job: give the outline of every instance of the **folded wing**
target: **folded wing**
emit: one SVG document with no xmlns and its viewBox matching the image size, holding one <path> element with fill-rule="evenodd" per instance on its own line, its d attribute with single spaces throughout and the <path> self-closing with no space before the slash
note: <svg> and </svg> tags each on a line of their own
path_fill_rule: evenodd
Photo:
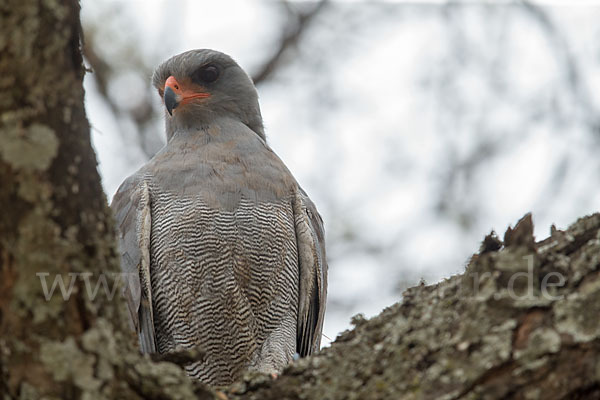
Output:
<svg viewBox="0 0 600 400">
<path fill-rule="evenodd" d="M 325 309 L 327 281 L 327 265 L 325 249 L 323 222 L 314 204 L 300 187 L 294 202 L 294 212 L 300 274 L 300 284 L 297 329 L 297 352 L 303 357 L 319 350 L 320 346 Z"/>
<path fill-rule="evenodd" d="M 121 268 L 127 281 L 123 291 L 127 304 L 133 326 L 138 335 L 142 353 L 151 353 L 156 352 L 156 347 L 152 303 L 152 293 L 150 281 L 150 245 L 151 223 L 151 200 L 149 187 L 146 181 L 138 179 L 134 176 L 127 179 L 121 186 L 114 197 L 111 206 L 115 215 L 119 241 L 119 249 L 121 257 Z"/>
</svg>

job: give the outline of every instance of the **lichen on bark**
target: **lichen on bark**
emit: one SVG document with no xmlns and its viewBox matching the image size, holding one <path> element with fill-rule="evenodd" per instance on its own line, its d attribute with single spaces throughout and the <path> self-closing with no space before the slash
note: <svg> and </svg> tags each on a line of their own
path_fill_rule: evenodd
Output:
<svg viewBox="0 0 600 400">
<path fill-rule="evenodd" d="M 579 220 L 565 231 L 553 230 L 549 238 L 536 243 L 529 214 L 501 239 L 492 234 L 485 238 L 478 254 L 473 256 L 464 272 L 429 287 L 423 284 L 407 290 L 400 301 L 368 321 L 359 315 L 353 319 L 354 329 L 342 333 L 330 347 L 313 356 L 291 364 L 278 379 L 255 373 L 217 392 L 189 380 L 179 365 L 139 355 L 126 321 L 125 309 L 119 296 L 87 296 L 87 289 L 77 273 L 104 274 L 110 288 L 115 280 L 113 273 L 119 270 L 112 223 L 98 175 L 83 105 L 83 69 L 80 48 L 79 4 L 74 0 L 6 0 L 0 4 L 0 155 L 0 307 L 0 391 L 4 399 L 146 399 L 497 399 L 502 398 L 545 399 L 600 398 L 600 323 L 600 213 Z M 75 278 L 73 295 L 64 300 L 59 291 L 47 301 L 38 274 Z"/>
<path fill-rule="evenodd" d="M 231 387 L 228 393 L 231 399 L 319 398 L 324 399 L 551 399 L 600 398 L 600 371 L 597 361 L 600 350 L 598 314 L 600 310 L 600 213 L 579 220 L 566 231 L 555 230 L 548 239 L 535 243 L 530 215 L 525 216 L 514 228 L 507 231 L 504 240 L 485 238 L 481 252 L 473 256 L 464 274 L 454 276 L 430 286 L 421 285 L 406 290 L 401 301 L 370 320 L 355 318 L 355 328 L 340 335 L 332 345 L 315 356 L 295 363 L 276 381 L 255 381 L 249 375 L 244 382 Z M 497 242 L 497 246 L 487 246 L 486 242 Z M 556 279 L 549 282 L 548 275 Z"/>
<path fill-rule="evenodd" d="M 177 365 L 165 363 L 155 363 L 139 354 L 126 320 L 125 308 L 119 296 L 107 296 L 101 289 L 96 297 L 89 295 L 83 275 L 106 279 L 107 287 L 113 288 L 119 269 L 111 217 L 96 168 L 96 159 L 90 144 L 89 125 L 84 112 L 82 79 L 84 73 L 80 48 L 79 5 L 77 1 L 24 1 L 8 0 L 0 4 L 0 180 L 0 305 L 0 391 L 3 399 L 30 398 L 188 398 L 202 392 L 202 387 L 195 387 Z M 65 296 L 57 287 L 53 295 L 47 294 L 39 274 L 47 278 L 49 288 L 56 278 L 62 278 L 68 288 L 73 281 L 73 291 Z"/>
</svg>

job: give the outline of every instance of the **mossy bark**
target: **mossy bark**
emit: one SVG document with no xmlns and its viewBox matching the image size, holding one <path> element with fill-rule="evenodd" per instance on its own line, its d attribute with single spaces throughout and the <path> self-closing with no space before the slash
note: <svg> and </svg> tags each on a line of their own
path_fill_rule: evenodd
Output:
<svg viewBox="0 0 600 400">
<path fill-rule="evenodd" d="M 90 277 L 93 286 L 102 275 L 112 289 L 118 268 L 111 217 L 100 184 L 83 104 L 79 6 L 75 0 L 8 0 L 0 3 L 0 218 L 0 393 L 3 399 L 149 398 L 172 399 L 202 398 L 211 399 L 549 399 L 600 398 L 600 214 L 581 219 L 565 232 L 554 230 L 549 239 L 535 243 L 530 215 L 508 230 L 503 241 L 492 235 L 485 238 L 479 253 L 472 258 L 465 272 L 432 286 L 419 285 L 405 292 L 402 300 L 369 321 L 354 317 L 355 328 L 340 335 L 330 348 L 293 364 L 276 380 L 260 374 L 247 374 L 244 379 L 218 392 L 190 382 L 178 365 L 139 356 L 129 329 L 121 299 L 101 289 L 94 297 L 82 276 Z M 73 278 L 73 292 L 64 299 L 59 289 L 47 300 L 40 272 L 50 286 L 57 276 L 64 278 L 67 287 Z"/>
<path fill-rule="evenodd" d="M 84 72 L 80 47 L 79 3 L 74 0 L 5 0 L 0 5 L 0 155 L 0 391 L 3 399 L 74 398 L 189 398 L 204 393 L 201 387 L 194 388 L 178 366 L 167 363 L 155 363 L 139 356 L 129 329 L 120 296 L 112 296 L 101 287 L 94 296 L 95 286 L 105 278 L 108 289 L 119 281 L 118 267 L 112 221 L 96 167 L 97 163 L 90 142 L 89 126 L 84 110 L 82 81 Z M 73 279 L 73 291 L 64 298 L 58 287 L 51 297 L 48 292 L 56 278 L 63 279 L 67 289 Z"/>
<path fill-rule="evenodd" d="M 530 215 L 525 216 L 514 229 L 508 229 L 503 241 L 492 235 L 486 237 L 479 253 L 473 256 L 464 273 L 430 286 L 421 285 L 407 290 L 401 302 L 390 307 L 369 321 L 355 316 L 355 328 L 340 335 L 332 345 L 315 356 L 292 365 L 275 381 L 248 376 L 245 381 L 232 386 L 229 393 L 231 399 L 481 399 L 599 399 L 600 392 L 600 213 L 579 220 L 566 231 L 553 230 L 551 237 L 536 243 L 532 234 L 533 229 Z"/>
</svg>

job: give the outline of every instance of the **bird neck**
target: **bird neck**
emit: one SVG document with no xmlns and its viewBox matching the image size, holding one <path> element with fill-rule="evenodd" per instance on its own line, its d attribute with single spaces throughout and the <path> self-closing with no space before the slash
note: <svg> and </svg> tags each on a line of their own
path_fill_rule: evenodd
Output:
<svg viewBox="0 0 600 400">
<path fill-rule="evenodd" d="M 217 116 L 213 113 L 208 113 L 203 115 L 195 113 L 195 114 L 180 115 L 172 118 L 165 112 L 166 129 L 167 141 L 170 141 L 173 136 L 177 133 L 182 134 L 197 134 L 194 132 L 207 131 L 212 125 L 219 125 L 225 122 L 233 121 L 244 124 L 264 141 L 266 142 L 266 139 L 260 111 L 251 113 L 244 113 L 241 118 L 227 114 L 222 114 Z"/>
<path fill-rule="evenodd" d="M 196 144 L 205 144 L 211 142 L 224 142 L 234 140 L 238 140 L 240 136 L 257 135 L 264 144 L 266 140 L 263 129 L 262 122 L 257 126 L 253 127 L 237 119 L 229 117 L 222 117 L 214 119 L 208 123 L 199 122 L 191 125 L 178 124 L 177 120 L 167 118 L 166 122 L 167 128 L 166 130 L 168 143 L 183 141 L 188 142 L 193 142 Z"/>
</svg>

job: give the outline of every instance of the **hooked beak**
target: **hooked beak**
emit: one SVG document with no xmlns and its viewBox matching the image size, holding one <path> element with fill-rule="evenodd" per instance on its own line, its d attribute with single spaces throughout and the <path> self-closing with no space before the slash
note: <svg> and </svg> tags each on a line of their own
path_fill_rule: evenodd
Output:
<svg viewBox="0 0 600 400">
<path fill-rule="evenodd" d="M 172 111 L 179 105 L 179 100 L 177 95 L 170 86 L 166 86 L 164 92 L 164 102 L 166 107 L 169 114 L 172 115 Z"/>
<path fill-rule="evenodd" d="M 210 97 L 210 93 L 199 91 L 189 90 L 183 89 L 174 76 L 170 76 L 165 82 L 164 93 L 164 100 L 165 106 L 169 114 L 172 116 L 174 110 L 181 104 L 186 104 L 192 100 Z"/>
</svg>

